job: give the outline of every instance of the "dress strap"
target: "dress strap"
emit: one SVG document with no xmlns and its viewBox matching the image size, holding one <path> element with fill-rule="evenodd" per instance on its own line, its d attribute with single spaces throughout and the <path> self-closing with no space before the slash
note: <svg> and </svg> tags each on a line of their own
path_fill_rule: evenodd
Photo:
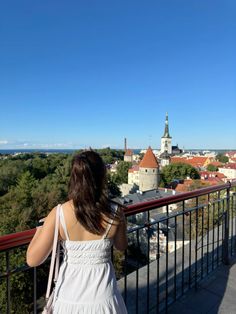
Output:
<svg viewBox="0 0 236 314">
<path fill-rule="evenodd" d="M 60 205 L 60 212 L 59 210 L 60 218 L 60 222 L 62 226 L 64 232 L 67 240 L 69 240 L 69 238 L 66 226 L 64 215 L 62 205 Z"/>
<path fill-rule="evenodd" d="M 102 238 L 105 239 L 107 236 L 110 230 L 114 220 L 113 218 L 110 218 L 106 228 L 106 230 Z M 116 214 L 118 207 L 118 205 L 110 205 L 112 206 L 112 210 L 114 214 Z"/>
</svg>

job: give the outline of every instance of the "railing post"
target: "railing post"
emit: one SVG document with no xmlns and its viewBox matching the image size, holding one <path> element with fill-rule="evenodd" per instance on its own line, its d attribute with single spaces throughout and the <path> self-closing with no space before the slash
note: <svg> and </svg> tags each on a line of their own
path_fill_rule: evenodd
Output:
<svg viewBox="0 0 236 314">
<path fill-rule="evenodd" d="M 229 255 L 229 224 L 230 206 L 230 191 L 231 185 L 229 181 L 229 186 L 227 189 L 226 208 L 225 212 L 224 213 L 224 227 L 223 244 L 223 248 L 222 246 L 223 252 L 223 262 L 225 265 L 229 265 L 230 264 Z"/>
<path fill-rule="evenodd" d="M 34 280 L 33 278 L 34 282 L 33 286 L 34 288 L 34 293 L 33 297 L 34 301 L 34 312 L 32 313 L 37 314 L 37 269 L 35 266 L 33 269 L 33 276 Z"/>
</svg>

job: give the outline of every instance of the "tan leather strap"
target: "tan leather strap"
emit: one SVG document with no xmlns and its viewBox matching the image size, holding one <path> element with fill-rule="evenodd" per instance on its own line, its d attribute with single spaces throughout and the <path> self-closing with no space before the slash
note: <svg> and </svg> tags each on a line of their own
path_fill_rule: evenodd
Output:
<svg viewBox="0 0 236 314">
<path fill-rule="evenodd" d="M 110 218 L 106 228 L 106 230 L 102 238 L 105 239 L 107 237 L 113 223 L 114 219 L 112 218 Z M 113 204 L 112 207 L 114 215 L 116 214 L 118 207 L 119 206 L 115 204 L 113 208 Z"/>
<path fill-rule="evenodd" d="M 59 268 L 59 262 L 60 248 L 60 244 L 58 240 L 59 226 L 59 212 L 61 204 L 60 206 L 60 203 L 57 207 L 56 212 L 55 228 L 54 232 L 54 236 L 52 252 L 50 267 L 48 280 L 46 296 L 46 301 L 49 298 L 51 289 L 52 281 L 53 277 L 54 267 L 55 266 L 54 282 L 56 282 L 58 276 Z M 56 267 L 55 264 L 55 260 L 56 262 Z"/>
</svg>

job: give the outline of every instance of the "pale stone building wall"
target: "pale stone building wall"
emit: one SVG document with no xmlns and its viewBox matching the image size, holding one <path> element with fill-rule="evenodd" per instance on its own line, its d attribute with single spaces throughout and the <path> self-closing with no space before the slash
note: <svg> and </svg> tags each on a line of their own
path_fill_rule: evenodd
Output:
<svg viewBox="0 0 236 314">
<path fill-rule="evenodd" d="M 119 186 L 122 196 L 128 195 L 132 189 L 133 188 L 133 184 L 130 184 L 124 183 Z"/>
<path fill-rule="evenodd" d="M 145 191 L 155 189 L 159 188 L 158 187 L 158 177 L 159 171 L 158 173 L 158 168 L 141 168 L 140 166 L 139 171 L 139 188 L 141 191 Z"/>
<path fill-rule="evenodd" d="M 139 171 L 135 171 L 131 172 L 128 172 L 128 184 L 134 184 L 139 185 Z"/>
<path fill-rule="evenodd" d="M 224 174 L 228 179 L 236 179 L 236 169 L 228 168 L 219 168 L 219 172 Z"/>
<path fill-rule="evenodd" d="M 133 155 L 124 155 L 124 161 L 129 162 L 133 162 Z"/>
</svg>

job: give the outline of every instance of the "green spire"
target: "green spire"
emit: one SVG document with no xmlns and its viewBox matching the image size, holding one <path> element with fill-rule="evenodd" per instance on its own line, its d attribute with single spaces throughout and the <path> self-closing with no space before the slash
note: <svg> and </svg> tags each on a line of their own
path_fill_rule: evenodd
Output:
<svg viewBox="0 0 236 314">
<path fill-rule="evenodd" d="M 164 134 L 162 138 L 171 138 L 169 134 L 169 130 L 168 119 L 168 113 L 166 113 L 165 127 Z"/>
</svg>

